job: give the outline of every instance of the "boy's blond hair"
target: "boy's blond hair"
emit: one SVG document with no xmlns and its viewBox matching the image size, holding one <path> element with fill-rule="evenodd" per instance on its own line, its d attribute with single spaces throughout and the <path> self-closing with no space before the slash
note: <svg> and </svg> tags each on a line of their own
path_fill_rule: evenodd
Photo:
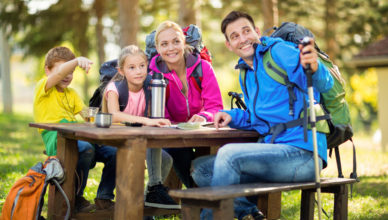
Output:
<svg viewBox="0 0 388 220">
<path fill-rule="evenodd" d="M 176 23 L 168 20 L 163 22 L 157 27 L 155 35 L 155 45 L 158 46 L 159 42 L 158 37 L 161 32 L 170 28 L 178 32 L 179 36 L 179 37 L 184 44 L 185 45 L 184 50 L 186 54 L 188 53 L 192 53 L 193 49 L 193 47 L 187 44 L 186 43 L 186 38 L 181 27 Z"/>
<path fill-rule="evenodd" d="M 49 50 L 45 58 L 45 66 L 47 66 L 47 68 L 51 70 L 51 69 L 57 62 L 62 61 L 66 62 L 74 59 L 75 57 L 75 56 L 71 50 L 66 47 L 65 47 L 59 46 L 61 47 L 55 47 Z"/>
</svg>

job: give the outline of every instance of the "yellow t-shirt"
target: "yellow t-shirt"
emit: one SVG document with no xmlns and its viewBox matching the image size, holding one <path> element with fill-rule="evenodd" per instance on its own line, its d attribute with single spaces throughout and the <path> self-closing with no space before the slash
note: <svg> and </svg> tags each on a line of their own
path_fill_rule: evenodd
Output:
<svg viewBox="0 0 388 220">
<path fill-rule="evenodd" d="M 70 88 L 65 88 L 63 92 L 59 92 L 55 86 L 51 88 L 45 93 L 45 86 L 47 82 L 47 77 L 45 77 L 37 83 L 34 93 L 35 93 L 33 106 L 34 110 L 34 118 L 35 122 L 46 123 L 58 123 L 64 119 L 71 122 L 76 121 L 75 116 L 77 114 L 83 109 L 84 105 L 83 101 L 78 95 L 74 89 Z M 39 131 L 40 133 L 44 130 L 40 129 Z"/>
</svg>

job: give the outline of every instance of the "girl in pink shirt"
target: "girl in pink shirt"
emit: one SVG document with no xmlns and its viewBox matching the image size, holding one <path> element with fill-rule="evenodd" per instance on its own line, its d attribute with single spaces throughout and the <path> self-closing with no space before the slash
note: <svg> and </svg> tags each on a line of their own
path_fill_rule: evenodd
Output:
<svg viewBox="0 0 388 220">
<path fill-rule="evenodd" d="M 103 111 L 107 111 L 113 115 L 112 122 L 121 122 L 140 123 L 147 126 L 168 126 L 172 124 L 169 119 L 155 119 L 147 118 L 148 108 L 148 102 L 150 99 L 150 94 L 147 88 L 150 81 L 150 75 L 147 74 L 147 67 L 148 61 L 144 52 L 135 45 L 131 45 L 122 49 L 118 61 L 117 73 L 108 84 L 105 90 L 103 102 Z M 146 206 L 171 209 L 178 209 L 181 207 L 168 195 L 166 187 L 162 186 L 162 181 L 167 177 L 172 165 L 172 158 L 166 153 L 160 149 L 147 149 L 147 166 L 149 178 L 145 203 Z M 125 96 L 129 100 L 119 100 Z"/>
</svg>

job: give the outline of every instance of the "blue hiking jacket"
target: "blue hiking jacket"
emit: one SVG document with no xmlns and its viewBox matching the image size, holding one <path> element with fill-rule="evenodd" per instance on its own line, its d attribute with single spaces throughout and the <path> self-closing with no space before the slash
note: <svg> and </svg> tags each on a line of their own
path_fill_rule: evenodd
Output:
<svg viewBox="0 0 388 220">
<path fill-rule="evenodd" d="M 239 109 L 223 110 L 232 116 L 232 120 L 228 125 L 233 128 L 249 130 L 255 130 L 266 137 L 262 140 L 266 143 L 271 143 L 271 134 L 266 135 L 269 131 L 271 127 L 279 123 L 285 123 L 299 118 L 300 114 L 303 110 L 303 99 L 305 99 L 308 106 L 307 79 L 300 61 L 300 51 L 296 44 L 284 41 L 279 38 L 261 37 L 261 44 L 258 44 L 254 55 L 253 63 L 254 69 L 250 67 L 240 58 L 236 67 L 242 71 L 246 71 L 246 93 L 243 87 L 243 80 L 240 76 L 240 83 L 244 95 L 244 99 L 247 106 L 247 111 Z M 263 55 L 272 45 L 271 54 L 276 64 L 287 71 L 288 77 L 290 81 L 298 85 L 304 92 L 301 91 L 294 87 L 294 93 L 297 99 L 294 103 L 295 112 L 294 116 L 289 116 L 289 97 L 286 86 L 279 83 L 274 80 L 265 72 L 263 64 Z M 303 126 L 297 126 L 286 130 L 280 133 L 273 143 L 286 144 L 310 151 L 313 151 L 312 134 L 311 130 L 308 130 L 308 141 L 304 142 Z M 333 79 L 329 72 L 323 64 L 319 62 L 317 71 L 313 75 L 314 98 L 319 104 L 320 100 L 320 92 L 328 91 L 333 85 Z M 317 131 L 318 155 L 324 160 L 324 168 L 327 163 L 327 148 L 326 135 Z"/>
</svg>

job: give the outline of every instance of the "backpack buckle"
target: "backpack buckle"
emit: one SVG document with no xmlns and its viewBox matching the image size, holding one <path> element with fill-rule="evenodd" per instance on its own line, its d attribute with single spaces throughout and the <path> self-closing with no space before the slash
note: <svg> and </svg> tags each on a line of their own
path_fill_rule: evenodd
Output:
<svg viewBox="0 0 388 220">
<path fill-rule="evenodd" d="M 276 125 L 271 127 L 270 130 L 269 134 L 272 134 L 271 141 L 271 143 L 274 143 L 274 141 L 278 135 L 282 132 L 287 129 L 287 127 L 285 123 L 280 123 Z"/>
</svg>

